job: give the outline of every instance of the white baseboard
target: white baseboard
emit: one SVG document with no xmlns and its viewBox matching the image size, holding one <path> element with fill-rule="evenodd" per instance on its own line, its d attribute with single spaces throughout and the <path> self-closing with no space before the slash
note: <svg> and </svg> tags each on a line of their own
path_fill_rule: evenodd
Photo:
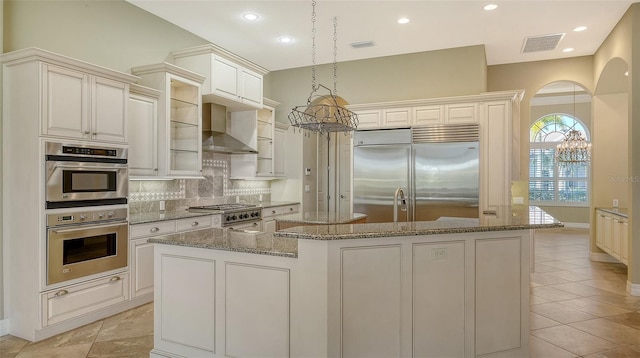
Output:
<svg viewBox="0 0 640 358">
<path fill-rule="evenodd" d="M 626 290 L 630 295 L 635 296 L 640 296 L 640 284 L 632 284 L 631 282 L 627 281 Z"/>
<path fill-rule="evenodd" d="M 565 228 L 579 228 L 588 229 L 590 228 L 590 224 L 588 223 L 581 223 L 567 222 L 563 222 Z"/>
<path fill-rule="evenodd" d="M 599 262 L 616 263 L 620 263 L 620 261 L 616 259 L 612 256 L 606 253 L 598 253 L 590 252 L 590 260 L 593 261 Z"/>
<path fill-rule="evenodd" d="M 3 336 L 9 334 L 9 320 L 7 319 L 2 319 L 4 320 L 0 320 L 0 336 Z"/>
</svg>

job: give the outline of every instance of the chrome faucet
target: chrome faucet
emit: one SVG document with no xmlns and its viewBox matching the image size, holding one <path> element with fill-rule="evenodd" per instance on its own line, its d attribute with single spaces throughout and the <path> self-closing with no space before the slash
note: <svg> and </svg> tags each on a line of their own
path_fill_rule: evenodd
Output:
<svg viewBox="0 0 640 358">
<path fill-rule="evenodd" d="M 398 197 L 400 197 L 401 207 L 400 205 L 401 210 L 406 212 L 407 210 L 407 205 L 404 192 L 402 188 L 400 188 L 400 187 L 396 189 L 394 196 L 394 200 L 393 204 L 394 208 L 394 222 L 398 222 Z M 407 220 L 408 222 L 408 218 L 407 216 Z"/>
</svg>

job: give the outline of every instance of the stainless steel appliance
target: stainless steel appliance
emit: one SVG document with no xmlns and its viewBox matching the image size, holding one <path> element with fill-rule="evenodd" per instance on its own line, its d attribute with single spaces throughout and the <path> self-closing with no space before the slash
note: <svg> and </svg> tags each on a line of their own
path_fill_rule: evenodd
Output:
<svg viewBox="0 0 640 358">
<path fill-rule="evenodd" d="M 479 218 L 478 208 L 479 188 L 479 128 L 477 124 L 451 124 L 406 128 L 356 131 L 354 135 L 353 178 L 354 212 L 364 213 L 368 215 L 367 222 L 391 222 L 394 218 L 394 195 L 400 187 L 407 197 L 407 211 L 398 211 L 398 221 L 427 221 L 449 216 Z"/>
<path fill-rule="evenodd" d="M 47 284 L 52 284 L 126 267 L 128 260 L 128 233 L 127 208 L 108 209 L 108 207 L 99 209 L 66 211 L 47 215 Z"/>
<path fill-rule="evenodd" d="M 46 209 L 103 205 L 126 204 L 128 192 L 127 148 L 103 147 L 48 142 L 45 149 L 46 159 Z"/>
<path fill-rule="evenodd" d="M 261 230 L 261 216 L 262 210 L 255 205 L 249 204 L 220 204 L 216 205 L 198 206 L 189 207 L 188 210 L 195 212 L 205 212 L 218 213 L 222 214 L 221 226 L 225 228 L 230 228 L 238 230 L 242 229 Z"/>
</svg>

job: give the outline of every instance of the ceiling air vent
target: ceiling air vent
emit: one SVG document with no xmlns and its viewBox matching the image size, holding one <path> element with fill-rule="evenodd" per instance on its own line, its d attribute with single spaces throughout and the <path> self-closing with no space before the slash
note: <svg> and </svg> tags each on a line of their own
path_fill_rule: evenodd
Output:
<svg viewBox="0 0 640 358">
<path fill-rule="evenodd" d="M 349 44 L 354 48 L 359 48 L 370 47 L 374 46 L 374 42 L 372 41 L 362 41 L 358 42 L 354 42 Z"/>
<path fill-rule="evenodd" d="M 536 52 L 554 50 L 558 44 L 565 34 L 566 33 L 559 33 L 557 34 L 553 34 L 533 37 L 529 37 L 525 38 L 524 47 L 523 45 L 522 53 Z"/>
</svg>

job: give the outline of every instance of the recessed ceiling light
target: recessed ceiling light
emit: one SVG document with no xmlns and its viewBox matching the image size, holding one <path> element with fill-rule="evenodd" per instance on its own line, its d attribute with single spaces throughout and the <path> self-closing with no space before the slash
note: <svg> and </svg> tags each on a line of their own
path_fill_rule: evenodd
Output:
<svg viewBox="0 0 640 358">
<path fill-rule="evenodd" d="M 483 7 L 484 10 L 489 11 L 494 10 L 498 8 L 498 5 L 496 4 L 488 4 Z"/>
<path fill-rule="evenodd" d="M 288 36 L 282 36 L 278 38 L 278 41 L 282 43 L 289 43 L 293 42 L 293 38 L 292 38 Z"/>
<path fill-rule="evenodd" d="M 259 15 L 258 15 L 254 13 L 246 13 L 242 15 L 243 18 L 248 21 L 255 21 L 259 19 Z"/>
<path fill-rule="evenodd" d="M 568 53 L 574 51 L 574 48 L 566 48 L 562 50 L 563 52 Z"/>
<path fill-rule="evenodd" d="M 579 26 L 575 28 L 574 27 L 573 31 L 578 32 L 580 32 L 585 30 L 588 28 L 585 26 Z"/>
<path fill-rule="evenodd" d="M 407 17 L 403 17 L 401 18 L 400 18 L 396 21 L 400 24 L 406 24 L 410 22 L 410 19 L 406 18 Z"/>
</svg>

